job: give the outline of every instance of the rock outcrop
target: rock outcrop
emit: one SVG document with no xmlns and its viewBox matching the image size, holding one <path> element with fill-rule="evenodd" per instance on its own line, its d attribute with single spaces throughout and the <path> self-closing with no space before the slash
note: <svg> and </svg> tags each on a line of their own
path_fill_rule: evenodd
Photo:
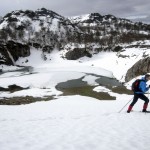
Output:
<svg viewBox="0 0 150 150">
<path fill-rule="evenodd" d="M 128 70 L 126 75 L 125 80 L 127 82 L 136 77 L 136 76 L 143 75 L 150 72 L 150 57 L 148 57 L 140 60 L 136 63 Z"/>
<path fill-rule="evenodd" d="M 67 52 L 65 56 L 67 58 L 65 59 L 71 60 L 75 60 L 85 56 L 89 57 L 93 57 L 92 56 L 88 51 L 87 52 L 85 48 L 75 48 L 72 50 Z"/>
<path fill-rule="evenodd" d="M 8 42 L 4 44 L 0 44 L 0 64 L 13 65 L 14 65 L 15 61 L 17 61 L 19 57 L 25 57 L 30 56 L 30 47 L 28 45 L 14 42 L 12 41 L 8 41 Z"/>
</svg>

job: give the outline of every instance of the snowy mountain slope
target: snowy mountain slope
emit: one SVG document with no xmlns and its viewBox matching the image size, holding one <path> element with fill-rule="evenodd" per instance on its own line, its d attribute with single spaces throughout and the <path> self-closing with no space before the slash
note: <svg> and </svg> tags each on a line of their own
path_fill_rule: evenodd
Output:
<svg viewBox="0 0 150 150">
<path fill-rule="evenodd" d="M 150 27 L 148 24 L 145 24 L 141 22 L 133 22 L 129 20 L 121 18 L 118 18 L 112 15 L 105 15 L 103 16 L 98 13 L 92 13 L 86 15 L 69 18 L 70 19 L 72 23 L 77 25 L 81 28 L 83 32 L 84 32 L 89 35 L 88 36 L 85 40 L 87 43 L 92 41 L 93 42 L 98 43 L 102 46 L 100 47 L 107 47 L 107 51 L 110 47 L 111 51 L 114 47 L 115 46 L 120 44 L 121 43 L 129 43 L 133 41 L 143 40 L 143 38 L 148 39 L 149 39 Z"/>
<path fill-rule="evenodd" d="M 118 18 L 114 16 L 109 14 L 110 15 L 105 15 L 103 16 L 98 13 L 90 13 L 92 14 L 88 14 L 80 16 L 76 16 L 69 18 L 73 23 L 88 23 L 86 24 L 91 23 L 95 23 L 93 22 L 98 23 L 99 23 L 103 24 L 102 23 L 114 22 L 118 23 L 117 22 L 119 23 L 122 22 L 126 23 L 135 24 L 131 21 L 126 19 L 120 18 Z"/>
<path fill-rule="evenodd" d="M 120 113 L 118 112 L 128 101 L 132 97 L 124 95 L 120 95 L 116 101 L 97 101 L 96 99 L 80 96 L 71 96 L 61 97 L 60 99 L 53 101 L 36 103 L 28 105 L 16 106 L 0 106 L 0 113 L 2 114 L 0 117 L 0 142 L 1 150 L 9 150 L 13 149 L 20 150 L 20 149 L 25 150 L 25 149 L 34 150 L 50 149 L 57 150 L 90 150 L 92 149 L 97 150 L 101 149 L 106 150 L 116 149 L 117 150 L 124 150 L 128 149 L 139 150 L 149 150 L 150 147 L 149 142 L 150 134 L 149 125 L 150 121 L 149 118 L 149 114 L 139 112 L 143 103 L 139 101 L 130 115 L 125 112 L 126 108 Z"/>
<path fill-rule="evenodd" d="M 108 31 L 108 34 L 112 34 L 112 32 L 127 33 L 134 32 L 139 33 L 137 32 L 144 34 L 149 34 L 149 25 L 139 22 L 133 22 L 130 20 L 129 20 L 122 18 L 118 18 L 112 15 L 105 15 L 103 16 L 98 13 L 93 13 L 85 15 L 81 16 L 78 16 L 70 18 L 68 19 L 70 19 L 72 23 L 77 24 L 83 28 L 83 27 L 85 28 L 90 27 L 92 31 L 99 29 L 102 33 L 102 31 L 106 33 L 103 33 L 103 37 Z"/>
<path fill-rule="evenodd" d="M 53 49 L 56 45 L 56 43 L 65 44 L 63 43 L 67 41 L 68 36 L 71 36 L 75 34 L 73 33 L 79 31 L 78 27 L 73 26 L 71 22 L 67 19 L 56 13 L 52 11 L 42 8 L 43 9 L 39 9 L 35 12 L 30 10 L 22 11 L 23 10 L 18 11 L 14 11 L 6 15 L 1 22 L 0 27 L 2 37 L 0 38 L 7 41 L 10 40 L 18 41 L 22 43 L 37 43 L 42 46 L 47 45 L 52 46 Z"/>
<path fill-rule="evenodd" d="M 3 19 L 0 23 L 0 38 L 1 44 L 0 46 L 4 49 L 5 46 L 10 40 L 17 43 L 24 44 L 37 48 L 41 48 L 45 52 L 50 52 L 56 48 L 60 50 L 66 49 L 64 48 L 69 45 L 69 50 L 76 49 L 80 50 L 85 52 L 84 56 L 89 55 L 89 57 L 92 50 L 93 50 L 92 46 L 95 45 L 95 50 L 98 52 L 105 50 L 115 51 L 117 46 L 123 43 L 129 43 L 133 41 L 137 41 L 142 40 L 149 39 L 150 25 L 144 24 L 139 22 L 135 23 L 129 20 L 121 18 L 118 18 L 112 15 L 107 15 L 103 16 L 97 13 L 92 13 L 87 15 L 70 18 L 66 18 L 52 11 L 43 8 L 36 11 L 27 10 L 25 11 L 19 10 L 21 11 L 14 11 L 10 13 L 3 17 Z M 9 48 L 7 48 L 10 54 L 14 57 L 14 52 L 10 52 Z M 9 57 L 4 54 L 0 51 L 2 56 Z M 74 48 L 70 48 L 74 45 Z"/>
<path fill-rule="evenodd" d="M 77 41 L 78 32 L 82 33 L 80 29 L 76 26 L 75 26 L 66 18 L 52 11 L 48 10 L 44 8 L 42 8 L 35 11 L 28 10 L 24 11 L 20 10 L 9 13 L 5 16 L 3 18 L 0 23 L 0 52 L 1 56 L 0 61 L 1 64 L 11 65 L 15 65 L 13 64 L 12 57 L 14 61 L 18 60 L 19 57 L 25 57 L 30 54 L 30 47 L 32 46 L 38 49 L 38 48 L 42 50 L 43 52 L 47 52 L 49 53 L 56 48 L 60 50 L 61 49 L 67 44 L 72 41 L 74 42 Z M 28 50 L 23 51 L 28 47 Z M 10 56 L 11 54 L 12 58 Z"/>
</svg>

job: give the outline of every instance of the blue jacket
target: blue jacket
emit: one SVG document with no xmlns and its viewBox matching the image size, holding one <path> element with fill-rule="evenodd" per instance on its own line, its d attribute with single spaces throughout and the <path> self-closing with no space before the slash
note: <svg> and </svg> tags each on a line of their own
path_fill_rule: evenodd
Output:
<svg viewBox="0 0 150 150">
<path fill-rule="evenodd" d="M 143 94 L 149 90 L 149 86 L 148 88 L 146 83 L 147 81 L 144 76 L 143 78 L 142 76 L 141 80 L 142 80 L 139 85 L 139 89 L 142 91 L 138 92 L 134 92 L 138 94 Z"/>
</svg>

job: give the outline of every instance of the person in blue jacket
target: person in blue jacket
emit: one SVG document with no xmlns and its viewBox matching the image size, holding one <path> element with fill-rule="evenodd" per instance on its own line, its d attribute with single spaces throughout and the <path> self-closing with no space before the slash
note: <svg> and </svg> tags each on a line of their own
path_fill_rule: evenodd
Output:
<svg viewBox="0 0 150 150">
<path fill-rule="evenodd" d="M 140 80 L 139 87 L 138 86 L 139 90 L 135 91 L 134 92 L 134 97 L 132 102 L 129 106 L 127 112 L 128 113 L 130 113 L 133 107 L 138 100 L 139 98 L 145 101 L 144 102 L 142 113 L 143 112 L 148 112 L 147 109 L 149 101 L 149 99 L 143 94 L 149 90 L 150 86 L 147 86 L 146 82 L 150 80 L 150 75 L 148 74 L 146 74 L 143 78 L 142 76 L 141 82 Z"/>
</svg>

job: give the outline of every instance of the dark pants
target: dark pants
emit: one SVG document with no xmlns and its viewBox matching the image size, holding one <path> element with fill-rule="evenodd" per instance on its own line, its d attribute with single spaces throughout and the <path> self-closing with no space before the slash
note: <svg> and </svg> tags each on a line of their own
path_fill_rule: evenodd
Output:
<svg viewBox="0 0 150 150">
<path fill-rule="evenodd" d="M 137 102 L 139 98 L 145 101 L 144 105 L 145 104 L 148 104 L 149 103 L 149 99 L 143 94 L 138 94 L 134 93 L 134 97 L 132 103 L 129 105 L 133 107 L 136 102 Z"/>
</svg>

